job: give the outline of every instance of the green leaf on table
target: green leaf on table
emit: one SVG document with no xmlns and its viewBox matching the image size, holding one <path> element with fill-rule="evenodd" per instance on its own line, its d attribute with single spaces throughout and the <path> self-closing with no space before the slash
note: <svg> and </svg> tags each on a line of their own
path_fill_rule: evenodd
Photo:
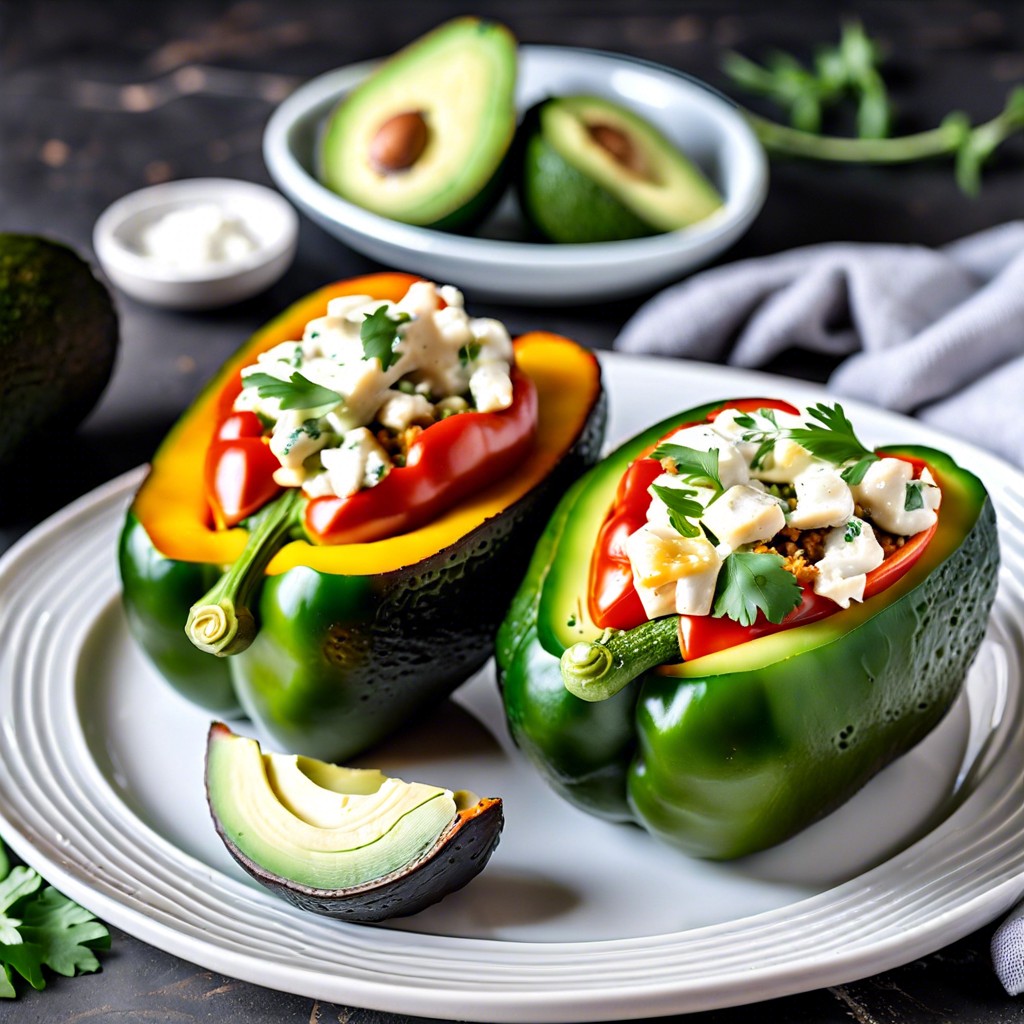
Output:
<svg viewBox="0 0 1024 1024">
<path fill-rule="evenodd" d="M 17 998 L 14 975 L 18 975 L 38 991 L 46 986 L 43 966 L 68 977 L 97 970 L 100 966 L 95 951 L 110 948 L 110 937 L 107 928 L 89 912 L 48 885 L 39 893 L 44 880 L 32 869 L 21 865 L 11 868 L 6 852 L 0 842 L 0 1000 Z"/>
<path fill-rule="evenodd" d="M 39 946 L 42 951 L 42 963 L 56 972 L 67 977 L 96 971 L 100 965 L 94 950 L 110 948 L 110 937 L 107 928 L 89 912 L 63 895 L 51 886 L 47 886 L 39 896 L 26 905 L 20 931 L 24 940 Z"/>
<path fill-rule="evenodd" d="M 252 373 L 243 377 L 243 388 L 255 387 L 260 398 L 276 398 L 280 400 L 280 408 L 284 410 L 297 409 L 310 410 L 337 405 L 344 399 L 338 392 L 314 383 L 296 370 L 287 381 L 262 372 Z"/>
<path fill-rule="evenodd" d="M 769 553 L 734 552 L 724 559 L 718 579 L 712 613 L 714 617 L 729 617 L 745 626 L 752 625 L 760 611 L 770 622 L 778 623 L 802 601 L 802 590 L 795 577 L 784 568 L 782 556 Z"/>
<path fill-rule="evenodd" d="M 408 313 L 390 314 L 387 306 L 381 306 L 372 313 L 366 314 L 360 329 L 360 336 L 365 359 L 377 358 L 384 372 L 400 358 L 395 348 L 400 336 L 399 331 L 400 326 L 412 319 Z"/>
</svg>

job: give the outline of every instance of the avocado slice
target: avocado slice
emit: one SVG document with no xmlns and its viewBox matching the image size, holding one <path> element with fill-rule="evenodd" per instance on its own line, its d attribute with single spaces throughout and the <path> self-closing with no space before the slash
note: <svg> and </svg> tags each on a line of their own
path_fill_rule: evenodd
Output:
<svg viewBox="0 0 1024 1024">
<path fill-rule="evenodd" d="M 352 921 L 376 921 L 417 912 L 465 884 L 482 870 L 497 844 L 503 822 L 501 801 L 388 777 L 376 769 L 351 769 L 300 756 L 263 752 L 258 741 L 235 734 L 223 723 L 213 722 L 208 735 L 205 778 L 208 803 L 218 833 L 235 860 L 258 881 L 301 908 Z"/>
<path fill-rule="evenodd" d="M 481 218 L 501 193 L 503 164 L 515 134 L 516 40 L 504 25 L 463 16 L 448 22 L 396 53 L 336 107 L 327 123 L 318 152 L 320 181 L 347 200 L 383 216 L 415 225 L 449 228 L 462 227 Z"/>
<path fill-rule="evenodd" d="M 721 196 L 699 169 L 654 126 L 625 107 L 601 97 L 582 95 L 549 99 L 536 106 L 526 115 L 521 132 L 520 204 L 527 219 L 550 241 L 572 243 L 621 240 L 682 229 L 708 217 L 722 206 Z"/>
<path fill-rule="evenodd" d="M 4 414 L 4 426 L 0 434 L 0 464 L 10 459 L 20 447 L 42 433 L 58 428 L 61 434 L 70 432 L 95 405 L 110 378 L 118 344 L 118 320 L 110 294 L 85 261 L 66 245 L 33 235 L 0 233 L 0 406 Z"/>
</svg>

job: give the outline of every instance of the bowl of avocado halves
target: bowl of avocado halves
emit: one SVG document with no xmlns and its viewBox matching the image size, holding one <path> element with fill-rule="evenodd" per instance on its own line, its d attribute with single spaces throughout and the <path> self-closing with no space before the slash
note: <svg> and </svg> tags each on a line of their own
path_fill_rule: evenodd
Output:
<svg viewBox="0 0 1024 1024">
<path fill-rule="evenodd" d="M 384 60 L 362 63 L 326 73 L 301 86 L 272 114 L 263 140 L 266 163 L 278 186 L 304 213 L 351 248 L 388 265 L 450 281 L 486 297 L 532 303 L 590 302 L 640 293 L 676 279 L 721 253 L 750 226 L 762 206 L 767 186 L 767 163 L 760 145 L 736 106 L 708 86 L 675 70 L 619 54 L 554 46 L 521 45 L 502 24 L 463 16 L 445 23 Z"/>
</svg>

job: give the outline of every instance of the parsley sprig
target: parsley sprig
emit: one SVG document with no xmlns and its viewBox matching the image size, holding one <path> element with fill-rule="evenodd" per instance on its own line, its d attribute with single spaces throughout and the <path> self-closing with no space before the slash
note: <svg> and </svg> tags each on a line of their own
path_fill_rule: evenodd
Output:
<svg viewBox="0 0 1024 1024">
<path fill-rule="evenodd" d="M 759 424 L 751 414 L 742 414 L 735 417 L 736 424 L 743 428 L 742 441 L 760 445 L 749 465 L 756 470 L 761 467 L 779 439 L 787 438 L 795 441 L 820 459 L 845 466 L 840 475 L 851 487 L 860 483 L 871 464 L 880 458 L 858 440 L 850 421 L 839 403 L 831 407 L 822 402 L 807 409 L 809 421 L 802 427 L 783 428 L 779 426 L 772 409 L 759 409 L 757 415 L 770 424 L 767 428 Z"/>
<path fill-rule="evenodd" d="M 243 379 L 243 387 L 256 387 L 260 398 L 279 398 L 281 410 L 299 409 L 308 410 L 332 407 L 343 401 L 343 396 L 334 390 L 315 384 L 295 369 L 287 381 L 262 372 L 248 374 Z"/>
<path fill-rule="evenodd" d="M 788 110 L 789 126 L 747 111 L 747 118 L 770 154 L 833 162 L 888 164 L 916 162 L 946 155 L 953 156 L 957 184 L 966 195 L 975 196 L 980 190 L 982 167 L 1005 141 L 1024 130 L 1024 86 L 1012 88 L 1001 111 L 987 121 L 974 124 L 964 111 L 952 111 L 934 128 L 910 134 L 891 137 L 892 109 L 881 70 L 880 50 L 857 23 L 845 26 L 838 46 L 821 51 L 810 69 L 788 54 L 776 54 L 762 66 L 735 53 L 727 58 L 724 71 L 743 89 L 765 96 Z M 857 138 L 821 133 L 823 111 L 846 98 L 856 102 Z"/>
<path fill-rule="evenodd" d="M 18 975 L 38 991 L 46 986 L 44 967 L 66 977 L 97 971 L 100 965 L 95 952 L 110 948 L 110 937 L 107 928 L 90 913 L 48 885 L 44 888 L 42 879 L 33 869 L 23 866 L 11 867 L 0 842 L 0 998 L 17 998 L 14 976 Z"/>
<path fill-rule="evenodd" d="M 696 498 L 697 490 L 686 488 L 652 485 L 651 489 L 664 503 L 668 509 L 669 522 L 680 535 L 690 538 L 700 536 L 702 531 L 696 522 L 703 513 L 704 507 Z"/>
<path fill-rule="evenodd" d="M 724 491 L 719 470 L 719 450 L 716 448 L 709 451 L 703 451 L 686 446 L 672 443 L 665 443 L 658 446 L 649 457 L 660 461 L 667 458 L 672 460 L 677 475 L 696 485 L 710 488 L 716 492 L 716 497 Z"/>
<path fill-rule="evenodd" d="M 714 618 L 729 617 L 744 626 L 752 625 L 760 611 L 770 622 L 778 623 L 802 601 L 802 590 L 794 575 L 785 569 L 783 558 L 777 554 L 736 551 L 725 558 L 720 569 L 712 611 Z"/>
<path fill-rule="evenodd" d="M 379 359 L 383 371 L 387 371 L 401 356 L 395 349 L 400 338 L 399 328 L 411 319 L 410 314 L 403 312 L 392 315 L 386 306 L 381 306 L 372 313 L 366 314 L 360 329 L 360 334 L 364 355 L 367 360 L 374 358 Z"/>
<path fill-rule="evenodd" d="M 860 484 L 870 464 L 878 460 L 878 456 L 862 444 L 856 436 L 852 424 L 838 402 L 831 408 L 823 403 L 808 408 L 808 415 L 819 423 L 809 423 L 803 428 L 790 428 L 788 436 L 820 458 L 837 464 L 854 463 L 842 470 L 841 477 L 850 485 Z"/>
</svg>

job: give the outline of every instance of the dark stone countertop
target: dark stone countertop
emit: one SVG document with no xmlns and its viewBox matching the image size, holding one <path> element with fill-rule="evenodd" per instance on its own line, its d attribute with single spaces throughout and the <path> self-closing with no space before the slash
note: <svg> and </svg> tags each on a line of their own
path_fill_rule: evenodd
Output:
<svg viewBox="0 0 1024 1024">
<path fill-rule="evenodd" d="M 270 182 L 259 149 L 269 111 L 297 85 L 321 71 L 390 52 L 465 7 L 441 0 L 410 4 L 387 0 L 243 0 L 237 3 L 40 0 L 0 0 L 0 230 L 44 233 L 91 254 L 92 223 L 105 206 L 126 192 L 167 179 L 216 175 Z M 479 0 L 473 11 L 506 22 L 522 41 L 586 46 L 627 52 L 683 69 L 735 95 L 719 67 L 724 51 L 734 48 L 756 57 L 775 47 L 809 55 L 816 45 L 836 38 L 841 17 L 858 16 L 886 45 L 902 131 L 929 127 L 955 108 L 980 120 L 995 114 L 1012 84 L 1024 81 L 1024 8 L 1014 3 L 853 0 L 843 5 L 728 0 L 612 2 L 608 0 Z M 275 312 L 321 283 L 377 268 L 303 219 L 298 257 L 285 278 L 263 295 L 226 310 L 199 316 L 161 312 L 118 296 L 123 338 L 116 374 L 99 407 L 76 435 L 53 452 L 63 471 L 43 489 L 37 469 L 23 461 L 0 481 L 0 549 L 77 495 L 146 459 L 173 420 L 230 351 Z M 961 195 L 946 161 L 890 169 L 775 162 L 769 200 L 753 229 L 725 258 L 733 259 L 831 239 L 937 244 L 1022 215 L 1020 143 L 996 160 L 977 200 Z M 70 980 L 51 976 L 48 989 L 0 1006 L 0 1020 L 54 1024 L 82 1021 L 398 1023 L 409 1019 L 278 993 L 202 970 L 113 929 L 113 946 L 99 974 Z M 990 971 L 987 927 L 942 951 L 875 978 L 767 1003 L 688 1017 L 703 1024 L 745 1024 L 753 1021 L 993 1024 L 1024 1019 L 1024 1005 L 1006 996 Z M 611 304 L 539 311 L 512 305 L 473 306 L 505 320 L 514 332 L 539 324 L 605 349 L 644 296 Z M 795 357 L 775 368 L 813 376 L 824 371 Z"/>
</svg>

